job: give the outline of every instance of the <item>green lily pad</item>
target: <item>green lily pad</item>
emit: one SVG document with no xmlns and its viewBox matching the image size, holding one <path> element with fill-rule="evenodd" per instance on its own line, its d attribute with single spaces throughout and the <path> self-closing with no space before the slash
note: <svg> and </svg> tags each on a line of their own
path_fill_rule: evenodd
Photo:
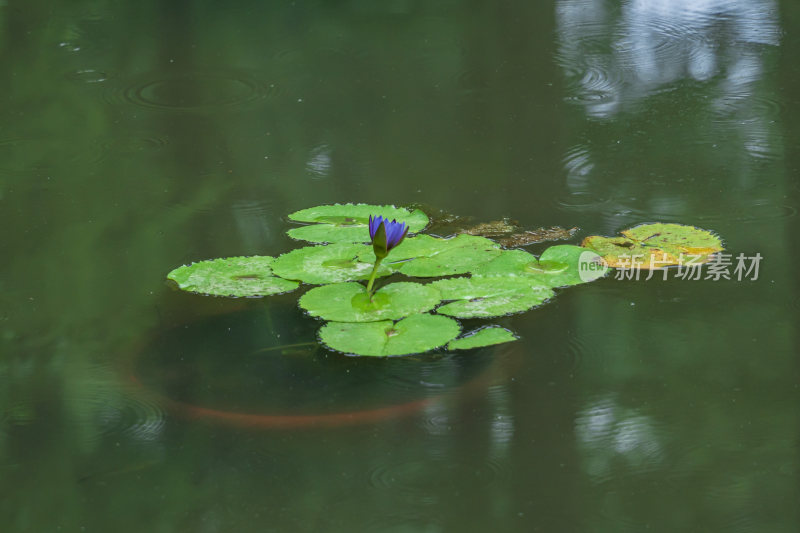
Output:
<svg viewBox="0 0 800 533">
<path fill-rule="evenodd" d="M 450 239 L 445 239 L 422 235 L 407 239 L 394 249 L 386 260 L 389 266 L 408 276 L 421 277 L 435 277 L 467 273 L 499 256 L 502 251 L 498 244 L 486 238 L 463 234 Z"/>
<path fill-rule="evenodd" d="M 460 334 L 460 325 L 451 318 L 427 314 L 415 314 L 397 322 L 387 321 L 361 323 L 329 322 L 318 331 L 320 340 L 329 347 L 334 350 L 350 354 L 370 356 L 384 356 L 407 355 L 421 353 L 443 346 Z"/>
<path fill-rule="evenodd" d="M 437 281 L 431 284 L 441 292 L 443 300 L 456 300 L 438 308 L 436 313 L 462 318 L 485 318 L 502 316 L 525 311 L 543 303 L 555 294 L 550 288 L 524 278 L 502 277 L 463 277 Z"/>
<path fill-rule="evenodd" d="M 448 350 L 462 350 L 489 346 L 513 341 L 518 339 L 513 332 L 499 326 L 490 326 L 469 333 L 458 339 L 452 341 L 447 345 Z"/>
<path fill-rule="evenodd" d="M 326 224 L 311 224 L 313 225 L 302 226 L 290 229 L 286 232 L 292 239 L 307 241 L 317 243 L 365 243 L 370 241 L 369 231 L 367 225 L 361 226 L 349 227 Z"/>
<path fill-rule="evenodd" d="M 588 236 L 583 240 L 582 246 L 593 250 L 602 256 L 609 267 L 650 269 L 689 263 L 700 264 L 710 261 L 712 255 L 724 250 L 721 239 L 710 231 L 686 225 L 654 223 L 640 225 L 621 232 L 623 237 Z"/>
<path fill-rule="evenodd" d="M 599 254 L 576 245 L 556 245 L 548 248 L 539 257 L 538 266 L 541 270 L 541 275 L 551 287 L 565 287 L 593 281 L 606 275 L 609 269 L 603 262 Z"/>
<path fill-rule="evenodd" d="M 421 211 L 417 209 L 413 210 L 391 206 L 383 206 L 364 204 L 338 204 L 320 206 L 306 209 L 290 214 L 289 219 L 299 222 L 313 223 L 312 225 L 299 227 L 291 229 L 287 232 L 289 236 L 295 239 L 321 243 L 326 242 L 370 242 L 368 223 L 370 215 L 376 216 L 381 215 L 385 218 L 393 219 L 408 224 L 410 233 L 415 233 L 424 229 L 429 223 L 428 217 Z"/>
<path fill-rule="evenodd" d="M 529 278 L 539 274 L 538 270 L 534 269 L 538 262 L 537 258 L 533 255 L 523 250 L 518 250 L 503 250 L 501 254 L 491 261 L 480 266 L 474 270 L 473 276 L 478 277 L 522 277 Z"/>
<path fill-rule="evenodd" d="M 607 272 L 608 268 L 597 253 L 582 247 L 571 245 L 556 245 L 545 250 L 538 259 L 528 252 L 521 250 L 504 250 L 500 256 L 490 262 L 479 267 L 473 272 L 473 277 L 505 277 L 526 279 L 530 283 L 552 288 L 569 286 L 592 281 L 604 276 Z"/>
<path fill-rule="evenodd" d="M 298 280 L 310 284 L 322 284 L 367 279 L 370 275 L 375 261 L 375 257 L 371 246 L 363 244 L 340 243 L 328 245 L 310 246 L 294 250 L 278 257 L 272 265 L 274 273 L 286 279 Z M 378 271 L 378 276 L 385 276 L 391 274 L 392 270 L 382 264 Z"/>
<path fill-rule="evenodd" d="M 340 322 L 369 322 L 385 320 L 396 320 L 411 315 L 428 311 L 436 306 L 441 300 L 439 291 L 431 286 L 408 282 L 392 283 L 376 291 L 371 301 L 367 296 L 365 285 L 356 282 L 332 284 L 314 288 L 301 297 L 299 305 L 313 316 Z"/>
<path fill-rule="evenodd" d="M 235 297 L 258 297 L 288 292 L 296 289 L 299 283 L 274 276 L 272 266 L 276 258 L 265 256 L 222 258 L 198 262 L 177 268 L 168 273 L 167 278 L 175 282 L 181 290 L 208 295 Z"/>
</svg>

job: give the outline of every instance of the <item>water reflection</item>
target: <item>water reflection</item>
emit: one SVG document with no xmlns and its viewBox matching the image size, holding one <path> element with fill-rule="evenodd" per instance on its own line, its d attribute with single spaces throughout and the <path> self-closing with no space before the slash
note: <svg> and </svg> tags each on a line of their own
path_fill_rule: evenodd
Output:
<svg viewBox="0 0 800 533">
<path fill-rule="evenodd" d="M 609 231 L 644 220 L 685 221 L 687 217 L 705 223 L 733 222 L 744 213 L 751 219 L 786 217 L 794 213 L 774 208 L 775 198 L 765 200 L 774 207 L 769 214 L 752 202 L 764 201 L 765 166 L 779 161 L 784 152 L 778 91 L 767 74 L 781 34 L 775 0 L 735 1 L 627 0 L 618 9 L 604 0 L 563 0 L 557 3 L 556 17 L 559 47 L 556 58 L 567 81 L 566 98 L 583 112 L 583 132 L 565 151 L 562 159 L 565 193 L 554 200 L 558 209 L 573 213 L 602 212 Z M 717 194 L 700 195 L 694 182 L 704 181 L 712 188 L 711 179 L 724 183 L 722 191 L 736 195 L 734 209 L 721 207 Z M 753 195 L 749 204 L 739 194 L 745 190 Z M 682 153 L 681 161 L 664 155 Z M 724 173 L 712 179 L 709 173 Z"/>
<path fill-rule="evenodd" d="M 584 469 L 596 482 L 603 482 L 613 477 L 617 479 L 650 471 L 660 466 L 664 459 L 663 447 L 659 440 L 654 423 L 649 417 L 632 410 L 618 406 L 613 397 L 594 399 L 579 415 L 576 421 L 576 433 L 585 462 Z"/>
<path fill-rule="evenodd" d="M 557 6 L 557 21 L 560 40 L 558 59 L 571 84 L 571 99 L 582 104 L 589 116 L 596 118 L 609 118 L 634 105 L 647 96 L 662 90 L 671 90 L 674 83 L 686 80 L 707 81 L 717 78 L 716 85 L 722 99 L 742 92 L 760 79 L 764 68 L 760 45 L 778 45 L 780 36 L 776 5 L 773 0 L 632 0 L 624 3 L 618 15 L 606 0 L 562 0 Z"/>
</svg>

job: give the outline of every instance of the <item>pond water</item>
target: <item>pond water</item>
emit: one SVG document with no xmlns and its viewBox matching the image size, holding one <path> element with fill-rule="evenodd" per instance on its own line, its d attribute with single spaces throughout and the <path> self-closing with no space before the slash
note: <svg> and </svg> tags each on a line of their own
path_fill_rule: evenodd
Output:
<svg viewBox="0 0 800 533">
<path fill-rule="evenodd" d="M 0 4 L 0 240 L 4 256 L 0 270 L 0 516 L 5 532 L 88 531 L 309 531 L 796 532 L 800 526 L 800 369 L 796 336 L 800 302 L 793 267 L 800 200 L 800 2 L 771 0 L 344 1 L 257 2 L 76 0 L 3 0 Z M 179 264 L 215 257 L 282 253 L 298 245 L 286 236 L 288 212 L 320 204 L 350 201 L 420 206 L 485 222 L 509 217 L 527 228 L 579 226 L 579 235 L 610 235 L 637 223 L 660 221 L 692 224 L 718 232 L 732 255 L 763 256 L 757 280 L 607 279 L 563 291 L 548 305 L 497 321 L 522 337 L 514 343 L 457 354 L 438 353 L 386 360 L 348 358 L 316 346 L 317 322 L 296 309 L 296 293 L 257 301 L 204 298 L 171 290 L 164 275 Z"/>
</svg>

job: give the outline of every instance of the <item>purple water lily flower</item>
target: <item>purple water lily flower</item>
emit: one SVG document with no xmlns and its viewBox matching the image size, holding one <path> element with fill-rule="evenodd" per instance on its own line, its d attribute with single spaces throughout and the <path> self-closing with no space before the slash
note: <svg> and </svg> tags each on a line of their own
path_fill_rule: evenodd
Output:
<svg viewBox="0 0 800 533">
<path fill-rule="evenodd" d="M 373 249 L 376 259 L 368 282 L 366 291 L 371 301 L 373 293 L 373 286 L 381 261 L 388 255 L 389 251 L 401 243 L 409 231 L 409 227 L 404 223 L 399 223 L 395 220 L 390 221 L 382 216 L 371 216 L 369 218 L 369 233 L 373 245 Z"/>
<path fill-rule="evenodd" d="M 369 216 L 369 228 L 370 238 L 376 251 L 376 255 L 384 255 L 402 242 L 410 228 L 404 223 L 399 223 L 395 220 L 390 221 L 380 215 L 375 217 Z M 379 230 L 383 225 L 383 237 Z"/>
</svg>

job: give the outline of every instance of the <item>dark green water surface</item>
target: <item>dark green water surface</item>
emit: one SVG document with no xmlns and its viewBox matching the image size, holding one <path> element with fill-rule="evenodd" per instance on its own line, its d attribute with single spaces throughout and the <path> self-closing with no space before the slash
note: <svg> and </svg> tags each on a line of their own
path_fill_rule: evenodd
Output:
<svg viewBox="0 0 800 533">
<path fill-rule="evenodd" d="M 4 532 L 629 532 L 797 532 L 800 528 L 800 368 L 798 357 L 797 229 L 800 195 L 800 2 L 785 0 L 368 1 L 2 0 L 0 8 L 0 528 Z M 529 229 L 545 226 L 581 227 L 578 239 L 652 221 L 689 223 L 720 233 L 730 253 L 763 256 L 758 280 L 604 280 L 564 291 L 542 308 L 496 321 L 521 335 L 517 343 L 458 354 L 441 353 L 383 360 L 344 357 L 315 346 L 318 323 L 296 308 L 297 293 L 260 300 L 223 300 L 174 292 L 165 283 L 166 272 L 189 261 L 233 255 L 277 255 L 298 245 L 285 236 L 288 212 L 318 204 L 349 201 L 415 204 L 488 222 L 510 216 Z"/>
</svg>

